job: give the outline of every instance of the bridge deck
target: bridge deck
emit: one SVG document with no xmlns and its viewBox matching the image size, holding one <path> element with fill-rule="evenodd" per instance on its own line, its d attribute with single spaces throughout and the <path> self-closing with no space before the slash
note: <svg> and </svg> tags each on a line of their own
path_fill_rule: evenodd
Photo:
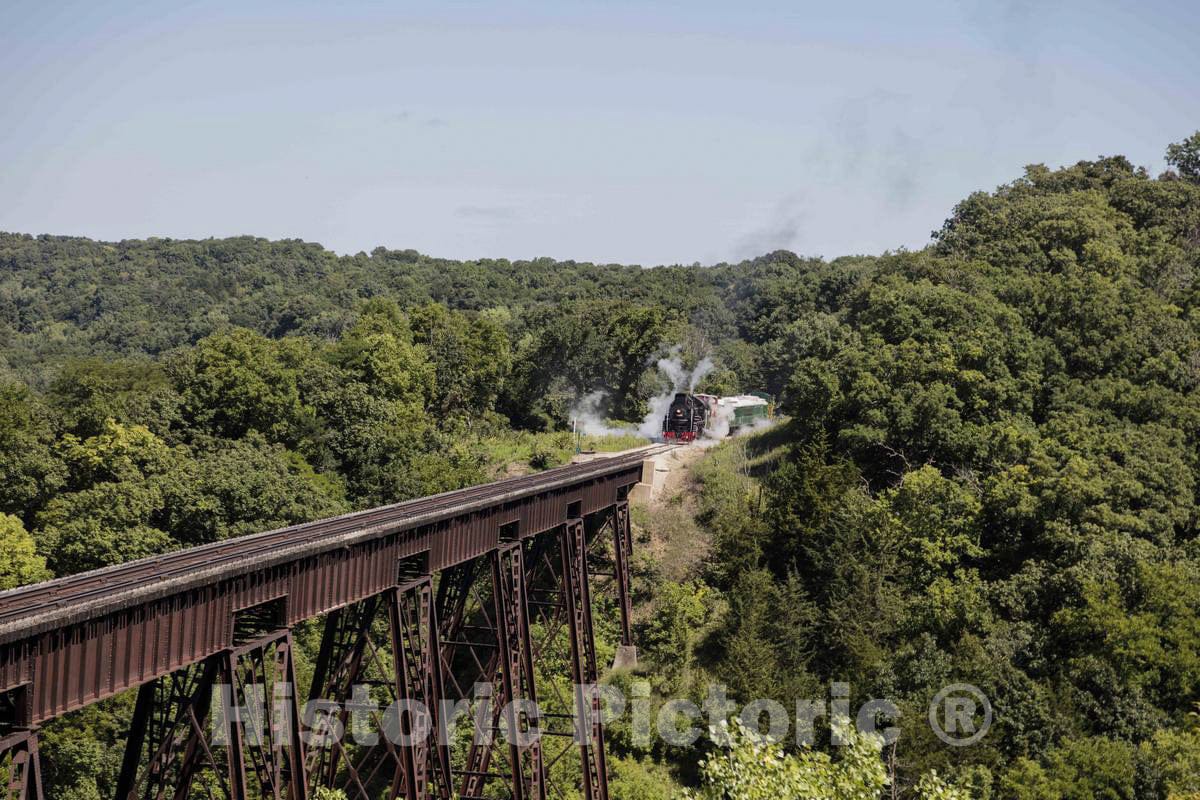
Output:
<svg viewBox="0 0 1200 800">
<path fill-rule="evenodd" d="M 22 691 L 23 724 L 35 724 L 157 677 L 233 646 L 233 618 L 241 610 L 276 602 L 283 626 L 323 614 L 396 585 L 405 570 L 431 574 L 492 552 L 505 538 L 525 538 L 558 527 L 567 520 L 610 509 L 640 478 L 642 461 L 667 448 L 650 447 L 615 456 L 267 532 L 204 545 L 0 593 L 0 692 Z"/>
</svg>

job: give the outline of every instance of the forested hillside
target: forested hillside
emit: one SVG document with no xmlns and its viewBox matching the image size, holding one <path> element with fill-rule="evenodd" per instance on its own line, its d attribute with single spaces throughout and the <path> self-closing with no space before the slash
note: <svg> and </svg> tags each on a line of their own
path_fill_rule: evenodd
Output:
<svg viewBox="0 0 1200 800">
<path fill-rule="evenodd" d="M 252 239 L 106 242 L 0 233 L 0 583 L 3 587 L 484 480 L 516 452 L 536 467 L 555 463 L 572 403 L 603 390 L 608 417 L 636 421 L 662 382 L 652 363 L 674 347 L 687 362 L 714 359 L 703 390 L 773 392 L 789 423 L 746 447 L 719 449 L 698 468 L 696 518 L 709 549 L 689 573 L 665 579 L 658 564 L 643 563 L 638 587 L 647 667 L 658 697 L 694 694 L 715 677 L 739 699 L 825 697 L 831 680 L 850 682 L 854 698 L 889 697 L 901 704 L 904 734 L 893 756 L 898 791 L 907 794 L 931 767 L 972 798 L 1183 798 L 1200 794 L 1200 133 L 1167 151 L 1173 169 L 1156 178 L 1116 156 L 1054 170 L 1035 165 L 1012 183 L 961 201 L 925 250 L 827 261 L 778 252 L 735 265 L 652 268 L 567 262 L 445 261 L 402 250 L 339 257 L 313 244 Z M 49 732 L 46 748 L 59 753 L 52 797 L 86 798 L 111 788 L 121 714 L 100 709 Z M 996 708 L 995 728 L 974 747 L 944 747 L 923 722 L 929 696 L 958 679 L 980 686 Z M 698 778 L 698 753 L 637 747 L 615 732 L 619 798 L 653 798 Z"/>
</svg>

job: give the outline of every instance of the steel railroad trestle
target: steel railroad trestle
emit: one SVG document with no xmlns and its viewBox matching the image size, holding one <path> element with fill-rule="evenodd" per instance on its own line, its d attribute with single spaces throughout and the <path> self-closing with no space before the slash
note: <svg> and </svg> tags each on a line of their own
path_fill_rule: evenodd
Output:
<svg viewBox="0 0 1200 800">
<path fill-rule="evenodd" d="M 37 732 L 43 723 L 124 693 L 136 694 L 115 794 L 119 800 L 185 800 L 192 798 L 310 800 L 321 787 L 341 789 L 349 800 L 474 800 L 501 783 L 515 800 L 543 800 L 563 793 L 555 785 L 556 771 L 575 775 L 586 800 L 608 800 L 608 782 L 599 696 L 586 688 L 600 679 L 593 615 L 610 613 L 619 624 L 621 649 L 632 646 L 630 568 L 632 545 L 628 496 L 658 447 L 173 553 L 0 593 L 0 767 L 10 800 L 45 800 Z M 545 682 L 552 696 L 539 699 L 535 672 L 541 663 L 566 664 L 570 673 Z M 297 663 L 297 639 L 320 644 L 313 664 Z M 555 769 L 573 751 L 582 771 Z M 468 734 L 469 745 L 454 747 L 454 737 Z"/>
</svg>

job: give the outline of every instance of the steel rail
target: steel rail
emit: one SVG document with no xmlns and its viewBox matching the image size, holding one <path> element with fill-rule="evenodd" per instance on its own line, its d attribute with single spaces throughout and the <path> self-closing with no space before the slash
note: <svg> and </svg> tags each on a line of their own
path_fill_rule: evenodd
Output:
<svg viewBox="0 0 1200 800">
<path fill-rule="evenodd" d="M 563 486 L 624 470 L 644 460 L 669 450 L 671 446 L 651 446 L 634 451 L 530 475 L 516 477 L 335 517 L 198 546 L 14 589 L 0 593 L 0 643 L 11 642 L 58 624 L 71 622 L 81 612 L 90 617 L 96 612 L 95 603 L 103 601 L 105 612 L 129 606 L 152 595 L 182 590 L 369 539 L 428 525 L 501 503 L 528 497 Z"/>
<path fill-rule="evenodd" d="M 345 528 L 373 527 L 373 521 L 380 517 L 389 518 L 399 512 L 418 514 L 425 510 L 456 507 L 477 497 L 493 497 L 500 488 L 517 488 L 516 483 L 534 486 L 544 482 L 548 476 L 561 477 L 570 470 L 579 471 L 581 467 L 595 467 L 596 461 L 549 471 L 455 490 L 412 500 L 236 538 L 218 541 L 41 583 L 0 592 L 0 622 L 18 609 L 9 609 L 9 603 L 18 596 L 33 594 L 69 594 L 76 598 L 79 592 L 94 588 L 114 589 L 113 579 L 128 576 L 139 577 L 144 574 L 163 575 L 166 567 L 185 568 L 197 563 L 204 563 L 212 555 L 269 548 L 286 535 L 304 534 L 300 542 L 308 542 L 324 536 L 335 535 Z M 603 460 L 607 466 L 624 460 L 624 456 Z M 294 539 L 289 539 L 288 544 L 299 543 Z"/>
</svg>

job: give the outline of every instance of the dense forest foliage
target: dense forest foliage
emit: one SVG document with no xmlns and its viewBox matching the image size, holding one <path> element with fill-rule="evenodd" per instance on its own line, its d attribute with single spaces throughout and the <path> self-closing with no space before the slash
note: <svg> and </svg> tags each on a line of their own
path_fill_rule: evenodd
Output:
<svg viewBox="0 0 1200 800">
<path fill-rule="evenodd" d="M 652 362 L 673 347 L 687 360 L 714 359 L 704 388 L 719 392 L 760 389 L 776 394 L 787 425 L 704 459 L 689 507 L 707 553 L 682 574 L 644 558 L 639 579 L 640 635 L 656 697 L 696 694 L 717 678 L 739 699 L 825 697 L 831 680 L 850 682 L 854 698 L 889 697 L 901 704 L 903 736 L 890 758 L 898 792 L 913 792 L 931 769 L 972 798 L 1162 798 L 1200 795 L 1200 133 L 1167 150 L 1172 169 L 1156 177 L 1116 156 L 1054 170 L 1035 165 L 1010 184 L 963 200 L 924 250 L 827 261 L 778 252 L 735 265 L 654 268 L 562 262 L 448 261 L 399 250 L 340 257 L 310 243 L 253 239 L 102 242 L 0 233 L 0 586 L 4 587 L 488 479 L 516 452 L 538 467 L 555 463 L 573 402 L 602 389 L 610 418 L 636 421 L 662 383 Z M 49 731 L 54 797 L 85 798 L 110 787 L 121 714 L 99 710 Z M 665 797 L 674 783 L 719 782 L 719 763 L 659 744 L 642 750 L 614 730 L 618 798 Z M 929 696 L 958 679 L 980 686 L 996 708 L 995 729 L 974 747 L 944 747 L 923 723 Z"/>
</svg>

